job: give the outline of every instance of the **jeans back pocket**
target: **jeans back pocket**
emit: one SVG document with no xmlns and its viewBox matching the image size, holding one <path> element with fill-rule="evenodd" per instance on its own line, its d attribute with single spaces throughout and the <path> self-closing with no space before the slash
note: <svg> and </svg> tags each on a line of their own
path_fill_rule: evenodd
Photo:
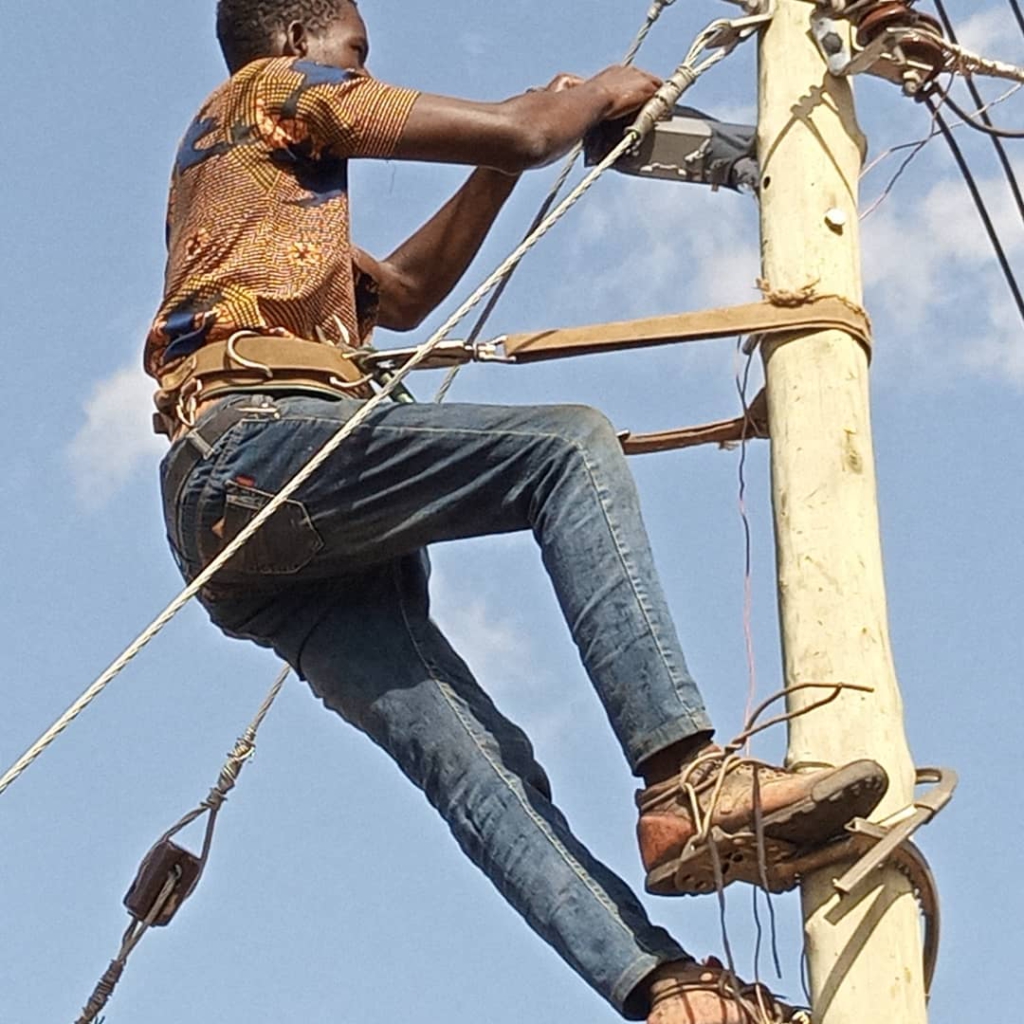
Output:
<svg viewBox="0 0 1024 1024">
<path fill-rule="evenodd" d="M 325 544 L 302 502 L 289 499 L 266 521 L 231 560 L 227 570 L 264 575 L 296 574 L 307 566 Z M 272 494 L 230 480 L 226 485 L 222 538 L 225 545 L 231 542 L 273 498 Z"/>
</svg>

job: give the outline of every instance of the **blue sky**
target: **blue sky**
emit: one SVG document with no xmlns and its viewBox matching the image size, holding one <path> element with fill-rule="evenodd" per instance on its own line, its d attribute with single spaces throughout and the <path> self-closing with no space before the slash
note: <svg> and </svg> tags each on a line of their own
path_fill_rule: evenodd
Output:
<svg viewBox="0 0 1024 1024">
<path fill-rule="evenodd" d="M 142 337 L 160 295 L 165 188 L 176 142 L 203 98 L 222 78 L 210 0 L 160 5 L 55 0 L 40 7 L 15 1 L 6 10 L 29 44 L 7 47 L 0 76 L 8 114 L 0 199 L 3 350 L 6 356 L 0 610 L 5 648 L 0 768 L 13 761 L 180 588 L 163 544 L 155 477 L 162 444 L 148 434 L 148 384 L 139 371 Z M 1014 884 L 1023 835 L 1012 754 L 1024 713 L 1020 442 L 1024 355 L 1021 326 L 948 154 L 933 141 L 865 226 L 865 276 L 877 333 L 874 412 L 893 639 L 917 761 L 955 765 L 964 779 L 956 804 L 921 838 L 944 892 L 945 942 L 931 1020 L 1000 1019 L 1021 952 L 1024 897 Z M 552 1024 L 617 1018 L 534 938 L 461 855 L 426 803 L 363 738 L 330 716 L 293 679 L 223 817 L 208 877 L 174 925 L 142 944 L 107 1015 L 108 1023 L 246 1020 L 249 1024 L 424 1021 Z M 72 1021 L 116 949 L 127 918 L 119 903 L 144 852 L 164 829 L 202 798 L 278 670 L 267 654 L 225 640 L 190 607 L 0 803 L 0 1024 Z M 576 660 L 530 540 L 514 536 L 438 549 L 435 613 L 506 712 L 529 729 L 577 832 L 626 879 L 639 886 L 631 779 Z M 757 269 L 757 210 L 750 198 L 609 176 L 523 267 L 492 323 L 494 331 L 594 321 L 751 300 Z M 646 10 L 646 2 L 420 4 L 365 0 L 378 77 L 434 91 L 498 99 L 568 70 L 587 74 L 619 58 Z M 724 734 L 738 730 L 746 695 L 742 533 L 737 508 L 737 454 L 701 450 L 634 462 L 659 563 L 692 665 Z M 721 343 L 524 369 L 470 368 L 455 387 L 459 400 L 589 401 L 630 429 L 658 429 L 733 413 L 733 349 Z M 459 170 L 366 163 L 353 169 L 354 235 L 370 251 L 388 252 L 458 185 Z M 754 539 L 754 633 L 761 693 L 774 692 L 779 679 L 766 448 L 752 447 L 747 460 Z M 927 132 L 927 115 L 883 82 L 861 81 L 859 110 L 875 156 Z M 690 102 L 734 121 L 753 117 L 753 51 L 736 55 L 691 92 Z M 950 0 L 965 40 L 1002 59 L 1024 61 L 1024 45 L 1001 2 Z M 713 0 L 685 0 L 668 10 L 642 61 L 658 73 L 672 68 L 700 25 L 734 9 Z M 648 901 L 654 915 L 698 954 L 721 951 L 714 901 Z M 1018 271 L 1024 266 L 1024 232 L 984 141 L 961 132 Z M 522 182 L 462 294 L 518 241 L 551 176 L 540 171 Z M 799 918 L 794 898 L 778 901 L 786 992 L 799 993 Z M 742 968 L 750 972 L 750 894 L 730 889 L 730 921 Z M 890 158 L 864 182 L 866 205 L 883 189 L 897 162 Z M 1020 128 L 1024 108 L 1012 98 L 992 116 Z"/>
</svg>

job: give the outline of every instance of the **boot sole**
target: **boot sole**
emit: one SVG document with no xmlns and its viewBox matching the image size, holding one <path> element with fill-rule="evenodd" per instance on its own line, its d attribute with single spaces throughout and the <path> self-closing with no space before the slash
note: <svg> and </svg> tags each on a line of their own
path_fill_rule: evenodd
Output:
<svg viewBox="0 0 1024 1024">
<path fill-rule="evenodd" d="M 772 870 L 772 865 L 791 860 L 803 849 L 821 846 L 844 833 L 846 824 L 858 817 L 865 817 L 878 805 L 887 790 L 888 780 L 882 767 L 869 759 L 852 763 L 834 771 L 817 782 L 807 797 L 763 817 L 763 851 L 766 864 L 762 865 L 756 836 L 753 832 L 727 833 L 718 828 L 713 829 L 710 841 L 717 850 L 721 880 L 726 885 L 739 881 L 761 886 L 772 892 L 784 892 L 795 887 L 799 879 L 790 872 Z M 654 895 L 699 895 L 715 891 L 718 885 L 713 854 L 706 844 L 696 849 L 683 851 L 681 855 L 653 869 L 647 876 L 645 890 Z"/>
<path fill-rule="evenodd" d="M 884 769 L 874 761 L 861 759 L 832 772 L 817 782 L 808 795 L 802 800 L 763 817 L 765 835 L 799 847 L 820 845 L 844 832 L 846 824 L 857 817 L 865 817 L 875 809 L 887 791 L 888 779 Z"/>
</svg>

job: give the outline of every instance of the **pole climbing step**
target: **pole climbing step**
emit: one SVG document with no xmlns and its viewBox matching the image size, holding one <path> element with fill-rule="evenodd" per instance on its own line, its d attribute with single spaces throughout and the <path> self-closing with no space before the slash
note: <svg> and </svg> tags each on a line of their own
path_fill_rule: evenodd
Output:
<svg viewBox="0 0 1024 1024">
<path fill-rule="evenodd" d="M 937 965 L 940 934 L 940 905 L 935 879 L 925 856 L 911 840 L 916 831 L 931 821 L 951 800 L 959 779 L 952 769 L 918 769 L 917 784 L 932 786 L 909 807 L 879 824 L 858 817 L 847 825 L 847 836 L 807 852 L 798 851 L 788 844 L 753 832 L 728 834 L 715 827 L 709 835 L 711 848 L 718 852 L 715 870 L 708 869 L 701 843 L 688 848 L 674 867 L 675 882 L 661 894 L 675 894 L 681 889 L 711 894 L 727 882 L 727 876 L 758 877 L 762 888 L 773 894 L 793 891 L 809 873 L 846 865 L 845 873 L 833 880 L 841 908 L 854 905 L 864 892 L 864 886 L 886 866 L 894 867 L 909 883 L 924 920 L 924 975 L 926 992 L 930 992 Z"/>
</svg>

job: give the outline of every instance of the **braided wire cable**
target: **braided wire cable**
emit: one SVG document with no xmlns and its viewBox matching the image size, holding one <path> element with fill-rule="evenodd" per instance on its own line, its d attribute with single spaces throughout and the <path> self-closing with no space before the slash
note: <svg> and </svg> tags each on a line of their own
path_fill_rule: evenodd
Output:
<svg viewBox="0 0 1024 1024">
<path fill-rule="evenodd" d="M 949 40 L 941 39 L 939 43 L 947 57 L 947 69 L 965 76 L 976 74 L 1019 82 L 1024 82 L 1024 68 L 1007 62 L 989 58 L 976 54 Z"/>
<path fill-rule="evenodd" d="M 229 793 L 235 787 L 243 765 L 253 757 L 258 732 L 278 697 L 291 671 L 291 667 L 285 667 L 277 678 L 252 721 L 229 755 L 216 784 L 200 806 L 185 816 L 161 837 L 157 844 L 165 842 L 207 812 L 209 817 L 200 860 L 199 874 L 192 886 L 198 885 L 207 864 L 218 814 Z M 178 876 L 171 872 L 144 920 L 132 920 L 124 936 L 118 954 L 100 980 L 76 1024 L 92 1024 L 111 999 L 122 977 L 130 955 L 159 918 L 174 893 L 179 881 Z"/>
<path fill-rule="evenodd" d="M 617 160 L 645 137 L 657 121 L 695 81 L 733 51 L 743 37 L 735 33 L 724 42 L 722 36 L 733 28 L 731 22 L 719 18 L 698 35 L 686 58 L 647 104 L 619 144 L 598 165 L 594 167 L 529 236 L 493 272 L 390 379 L 373 398 L 369 399 L 320 449 L 197 577 L 188 585 L 0 779 L 0 796 L 44 753 L 217 574 L 288 500 L 329 460 L 336 450 L 396 392 L 410 373 L 427 360 L 430 355 L 477 306 L 570 211 Z M 712 53 L 701 61 L 699 56 L 710 48 Z"/>
</svg>

